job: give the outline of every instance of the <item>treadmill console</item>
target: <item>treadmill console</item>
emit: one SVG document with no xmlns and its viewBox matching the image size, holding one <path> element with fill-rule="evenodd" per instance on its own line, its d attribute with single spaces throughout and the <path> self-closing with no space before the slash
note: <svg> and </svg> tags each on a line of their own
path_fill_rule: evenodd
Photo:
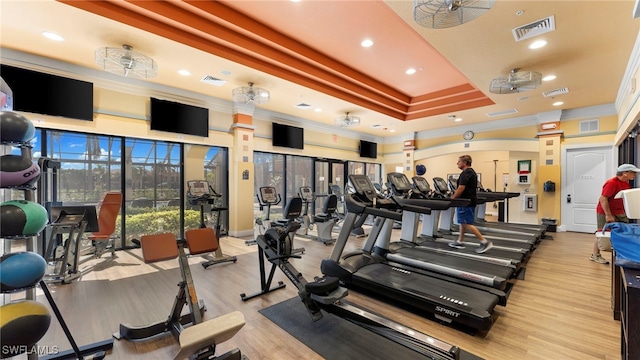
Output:
<svg viewBox="0 0 640 360">
<path fill-rule="evenodd" d="M 448 190 L 448 187 L 446 182 L 443 178 L 437 177 L 433 178 L 433 179 L 435 191 L 443 195 L 447 194 Z"/>
<path fill-rule="evenodd" d="M 377 194 L 375 188 L 370 181 L 365 175 L 349 175 L 350 181 L 355 191 L 355 193 L 365 198 L 370 202 L 372 202 L 377 198 Z"/>
<path fill-rule="evenodd" d="M 303 201 L 310 202 L 314 200 L 313 192 L 311 188 L 312 187 L 300 187 L 300 196 Z"/>
<path fill-rule="evenodd" d="M 387 175 L 389 181 L 395 189 L 399 196 L 407 193 L 413 189 L 405 174 L 397 172 L 394 172 Z"/>
<path fill-rule="evenodd" d="M 262 203 L 267 204 L 274 204 L 278 202 L 277 195 L 277 193 L 275 187 L 260 187 L 260 194 Z"/>
<path fill-rule="evenodd" d="M 426 194 L 430 193 L 431 189 L 429 184 L 427 180 L 423 177 L 419 176 L 416 176 L 412 178 L 412 179 L 415 186 L 420 192 Z"/>
</svg>

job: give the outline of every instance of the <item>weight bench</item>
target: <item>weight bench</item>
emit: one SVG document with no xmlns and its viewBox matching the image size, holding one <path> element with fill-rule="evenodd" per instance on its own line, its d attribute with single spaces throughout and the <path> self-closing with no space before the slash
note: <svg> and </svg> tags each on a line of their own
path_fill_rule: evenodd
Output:
<svg viewBox="0 0 640 360">
<path fill-rule="evenodd" d="M 202 301 L 197 299 L 196 293 L 190 269 L 184 248 L 185 244 L 189 249 L 190 254 L 195 255 L 215 251 L 218 247 L 217 241 L 205 241 L 203 237 L 187 237 L 186 241 L 182 240 L 177 241 L 173 232 L 142 236 L 140 242 L 145 263 L 151 263 L 178 258 L 182 277 L 173 307 L 167 319 L 153 324 L 140 327 L 134 327 L 121 324 L 119 333 L 113 335 L 116 339 L 141 340 L 170 331 L 179 342 L 181 349 L 174 359 L 241 359 L 241 354 L 239 349 L 232 350 L 218 357 L 214 357 L 216 345 L 233 337 L 245 323 L 244 316 L 237 311 L 208 320 L 203 322 L 202 315 L 206 309 Z M 189 313 L 181 316 L 182 310 L 186 304 L 189 308 Z"/>
</svg>

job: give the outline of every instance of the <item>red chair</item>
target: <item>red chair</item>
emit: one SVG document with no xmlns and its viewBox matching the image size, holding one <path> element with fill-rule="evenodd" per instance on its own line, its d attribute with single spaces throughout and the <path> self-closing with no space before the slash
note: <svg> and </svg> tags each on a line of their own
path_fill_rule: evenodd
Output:
<svg viewBox="0 0 640 360">
<path fill-rule="evenodd" d="M 111 255 L 114 256 L 115 247 L 115 239 L 119 237 L 114 235 L 116 227 L 116 220 L 121 209 L 123 196 L 121 192 L 107 192 L 104 196 L 100 204 L 98 215 L 98 222 L 99 230 L 86 238 L 94 242 L 95 248 L 95 255 L 99 258 L 109 245 L 111 242 Z"/>
</svg>

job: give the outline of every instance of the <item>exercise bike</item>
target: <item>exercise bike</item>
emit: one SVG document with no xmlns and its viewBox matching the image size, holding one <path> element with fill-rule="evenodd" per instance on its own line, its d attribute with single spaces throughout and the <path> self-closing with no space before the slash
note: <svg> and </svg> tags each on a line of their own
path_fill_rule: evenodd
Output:
<svg viewBox="0 0 640 360">
<path fill-rule="evenodd" d="M 301 220 L 301 227 L 295 234 L 319 241 L 326 245 L 333 244 L 336 240 L 331 233 L 339 220 L 336 214 L 337 204 L 338 200 L 335 194 L 326 195 L 323 205 L 322 213 L 315 215 L 312 218 L 308 213 L 309 204 L 315 204 L 315 200 L 321 196 L 316 196 L 310 187 L 301 187 L 299 193 L 303 203 L 304 211 L 300 218 Z M 313 229 L 315 225 L 317 236 L 309 235 L 308 231 Z"/>
<path fill-rule="evenodd" d="M 223 254 L 219 243 L 221 236 L 221 227 L 220 220 L 222 211 L 228 211 L 227 207 L 217 205 L 216 203 L 223 196 L 215 192 L 215 191 L 206 180 L 192 180 L 187 182 L 188 189 L 187 192 L 187 199 L 191 205 L 196 205 L 200 207 L 200 228 L 206 228 L 204 208 L 206 204 L 212 204 L 211 212 L 215 214 L 215 223 L 214 228 L 215 240 L 218 244 L 213 256 L 209 255 L 202 256 L 208 260 L 200 264 L 206 269 L 213 265 L 226 262 L 237 262 L 237 256 L 228 256 Z"/>
<path fill-rule="evenodd" d="M 282 200 L 275 187 L 271 186 L 264 186 L 259 189 L 260 193 L 256 195 L 261 211 L 266 207 L 265 218 L 256 218 L 256 224 L 258 228 L 258 233 L 256 238 L 263 234 L 272 227 L 283 224 L 287 220 L 281 220 L 271 221 L 270 217 L 271 213 L 271 207 L 279 204 Z M 246 240 L 245 245 L 257 245 L 257 240 Z M 304 253 L 305 249 L 303 247 L 291 250 L 295 253 Z"/>
</svg>

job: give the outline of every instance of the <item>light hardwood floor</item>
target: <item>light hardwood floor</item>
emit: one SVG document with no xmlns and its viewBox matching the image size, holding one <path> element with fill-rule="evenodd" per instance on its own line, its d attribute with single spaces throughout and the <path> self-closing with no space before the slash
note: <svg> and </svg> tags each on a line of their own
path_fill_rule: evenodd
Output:
<svg viewBox="0 0 640 360">
<path fill-rule="evenodd" d="M 424 333 L 455 345 L 484 359 L 620 359 L 620 324 L 613 319 L 610 304 L 610 265 L 597 264 L 588 260 L 593 243 L 593 235 L 573 233 L 552 233 L 554 240 L 543 240 L 528 262 L 525 280 L 517 280 L 506 307 L 496 307 L 498 316 L 491 330 L 484 336 L 467 334 L 352 291 L 348 297 L 352 301 Z M 116 258 L 93 261 L 95 267 L 74 284 L 52 286 L 55 298 L 77 342 L 81 345 L 109 338 L 121 323 L 141 325 L 165 319 L 172 305 L 180 278 L 176 259 L 150 265 L 143 263 L 139 249 L 116 252 Z M 205 270 L 199 264 L 203 258 L 195 257 L 189 259 L 198 296 L 206 302 L 205 320 L 237 309 L 244 314 L 247 323 L 232 340 L 219 345 L 218 354 L 237 347 L 251 359 L 318 359 L 322 358 L 260 314 L 258 310 L 295 296 L 297 291 L 278 270 L 274 282 L 281 280 L 287 284 L 286 288 L 246 302 L 241 301 L 239 293 L 252 293 L 259 290 L 257 248 L 245 246 L 243 240 L 228 237 L 221 239 L 225 254 L 238 256 L 237 263 L 218 264 Z M 108 354 L 108 359 L 172 359 L 179 349 L 171 334 L 143 342 L 115 341 L 113 350 Z M 319 261 L 327 257 L 332 247 L 298 237 L 296 245 L 307 248 L 303 258 L 291 260 L 308 280 L 320 274 Z M 55 320 L 40 344 L 69 348 L 59 325 Z M 356 249 L 362 241 L 352 238 L 348 247 Z M 371 354 L 363 354 L 363 358 L 375 359 L 375 348 Z M 610 258 L 610 253 L 604 253 L 605 258 Z"/>
</svg>

